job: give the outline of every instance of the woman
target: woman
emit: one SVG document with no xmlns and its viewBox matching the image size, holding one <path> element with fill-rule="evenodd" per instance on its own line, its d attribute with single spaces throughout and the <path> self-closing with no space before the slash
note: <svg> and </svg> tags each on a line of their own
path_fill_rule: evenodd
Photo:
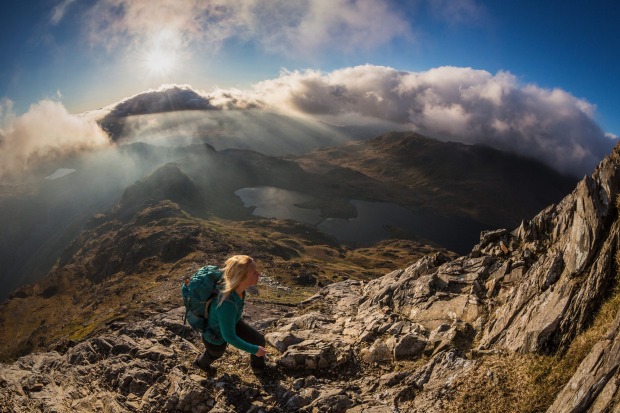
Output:
<svg viewBox="0 0 620 413">
<path fill-rule="evenodd" d="M 207 326 L 203 334 L 203 340 L 206 350 L 196 359 L 196 363 L 202 370 L 213 371 L 211 364 L 223 355 L 228 343 L 242 350 L 251 354 L 251 367 L 257 369 L 263 369 L 265 365 L 265 339 L 262 334 L 244 322 L 242 318 L 246 289 L 257 284 L 260 275 L 257 270 L 255 262 L 251 257 L 244 255 L 235 255 L 227 260 L 223 269 L 225 286 L 217 298 L 212 300 L 210 305 Z"/>
</svg>

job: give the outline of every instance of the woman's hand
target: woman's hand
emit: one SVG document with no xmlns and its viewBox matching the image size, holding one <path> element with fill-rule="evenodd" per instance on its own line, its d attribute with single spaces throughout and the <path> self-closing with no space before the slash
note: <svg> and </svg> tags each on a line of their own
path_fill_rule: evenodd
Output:
<svg viewBox="0 0 620 413">
<path fill-rule="evenodd" d="M 266 353 L 266 351 L 264 347 L 260 346 L 259 345 L 257 353 L 255 355 L 259 357 L 263 357 Z"/>
</svg>

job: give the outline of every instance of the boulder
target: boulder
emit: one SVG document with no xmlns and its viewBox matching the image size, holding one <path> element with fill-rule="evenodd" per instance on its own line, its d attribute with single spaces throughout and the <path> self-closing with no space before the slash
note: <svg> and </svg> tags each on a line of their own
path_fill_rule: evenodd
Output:
<svg viewBox="0 0 620 413">
<path fill-rule="evenodd" d="M 422 355 L 427 344 L 427 340 L 422 336 L 415 334 L 407 334 L 402 336 L 397 340 L 393 350 L 393 355 L 395 360 L 410 360 L 419 358 Z"/>
<path fill-rule="evenodd" d="M 304 339 L 299 337 L 288 331 L 284 331 L 282 332 L 274 332 L 266 334 L 265 337 L 267 341 L 281 352 L 285 352 L 289 346 L 300 343 L 304 341 Z"/>
<path fill-rule="evenodd" d="M 304 369 L 312 371 L 317 370 L 325 370 L 337 368 L 350 361 L 351 357 L 351 350 L 350 346 L 338 341 L 333 342 L 316 340 L 306 340 L 298 344 L 291 345 L 281 357 L 277 361 L 279 365 L 288 370 L 295 370 Z"/>
</svg>

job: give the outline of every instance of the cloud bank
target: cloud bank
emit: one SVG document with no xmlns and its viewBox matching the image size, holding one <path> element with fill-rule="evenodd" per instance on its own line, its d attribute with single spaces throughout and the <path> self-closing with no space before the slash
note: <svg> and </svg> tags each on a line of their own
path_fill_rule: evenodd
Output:
<svg viewBox="0 0 620 413">
<path fill-rule="evenodd" d="M 111 114 L 117 117 L 196 108 L 208 108 L 212 113 L 255 109 L 308 118 L 337 126 L 367 127 L 373 130 L 412 130 L 434 138 L 472 144 L 482 144 L 539 160 L 559 171 L 579 177 L 591 173 L 593 169 L 618 141 L 618 137 L 602 130 L 595 121 L 596 107 L 560 89 L 546 89 L 530 84 L 522 84 L 509 72 L 491 73 L 470 68 L 441 67 L 422 72 L 400 71 L 389 67 L 365 65 L 346 68 L 327 73 L 312 70 L 284 72 L 277 78 L 257 83 L 251 90 L 217 89 L 209 92 L 197 91 L 186 85 L 171 85 L 128 98 L 112 109 Z M 156 134 L 157 130 L 143 128 L 137 119 L 131 132 L 136 136 Z M 287 135 L 303 137 L 303 133 L 294 133 L 288 128 Z M 207 134 L 214 134 L 210 128 L 199 126 Z M 270 134 L 277 141 L 278 131 L 274 129 Z M 170 109 L 160 107 L 161 102 L 169 103 Z M 250 116 L 244 122 L 252 122 Z"/>
<path fill-rule="evenodd" d="M 391 123 L 396 127 L 410 129 L 435 138 L 473 144 L 483 144 L 540 160 L 562 172 L 579 176 L 590 172 L 618 141 L 602 131 L 595 121 L 595 106 L 560 89 L 547 89 L 527 84 L 522 86 L 511 73 L 501 72 L 494 75 L 486 71 L 455 67 L 441 67 L 422 72 L 406 72 L 387 67 L 365 65 L 324 73 L 312 70 L 281 73 L 279 78 L 258 83 L 251 92 L 216 92 L 218 97 L 229 96 L 240 102 L 261 102 L 264 106 L 300 115 L 312 116 L 335 124 L 371 124 L 378 121 Z M 219 100 L 212 96 L 211 104 Z"/>
<path fill-rule="evenodd" d="M 56 158 L 80 151 L 108 145 L 108 137 L 94 121 L 69 114 L 61 103 L 49 100 L 43 100 L 31 106 L 27 112 L 20 116 L 16 116 L 13 111 L 11 102 L 5 99 L 0 104 L 0 181 L 10 179 L 28 170 L 34 169 L 43 161 Z"/>
</svg>

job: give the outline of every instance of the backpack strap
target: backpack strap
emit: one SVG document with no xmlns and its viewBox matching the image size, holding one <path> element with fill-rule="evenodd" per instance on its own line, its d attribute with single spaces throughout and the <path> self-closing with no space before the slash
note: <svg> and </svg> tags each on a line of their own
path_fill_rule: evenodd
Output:
<svg viewBox="0 0 620 413">
<path fill-rule="evenodd" d="M 187 315 L 189 311 L 189 307 L 190 297 L 186 297 L 184 293 L 183 295 L 184 305 L 186 309 L 186 310 L 183 316 L 183 325 L 184 327 L 182 331 L 182 337 L 185 338 L 185 335 L 186 331 L 185 327 L 187 324 Z M 183 290 L 184 291 L 189 287 L 190 277 L 186 276 L 184 283 Z"/>
<path fill-rule="evenodd" d="M 212 301 L 215 296 L 213 293 L 209 299 L 205 301 L 205 306 L 204 315 L 205 323 L 208 319 L 209 315 L 209 308 Z"/>
</svg>

